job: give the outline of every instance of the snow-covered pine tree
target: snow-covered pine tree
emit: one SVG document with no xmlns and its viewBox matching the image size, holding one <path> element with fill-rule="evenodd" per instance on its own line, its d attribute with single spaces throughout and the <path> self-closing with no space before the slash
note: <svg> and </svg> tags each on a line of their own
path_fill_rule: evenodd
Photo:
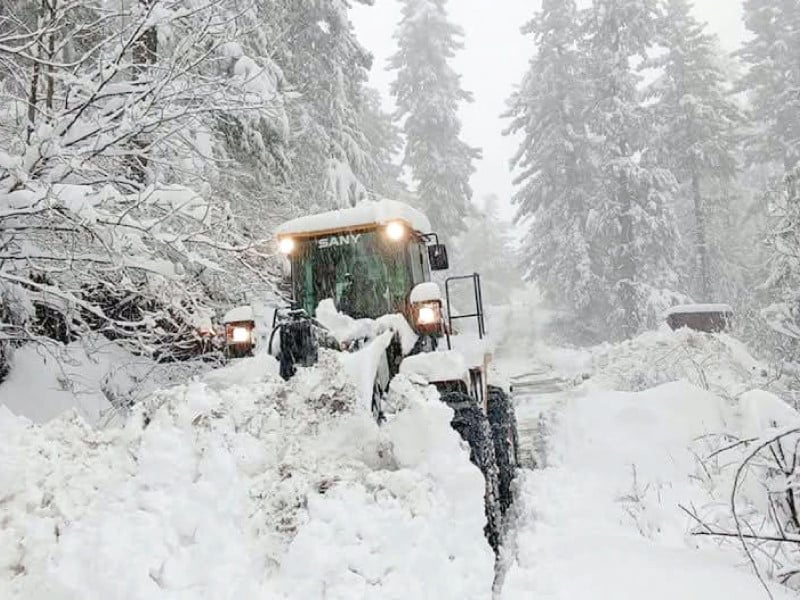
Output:
<svg viewBox="0 0 800 600">
<path fill-rule="evenodd" d="M 528 229 L 522 250 L 522 259 L 528 278 L 537 282 L 548 300 L 560 309 L 568 310 L 585 322 L 594 315 L 600 317 L 607 309 L 607 300 L 600 285 L 586 229 L 587 218 L 592 205 L 597 176 L 591 153 L 591 143 L 585 121 L 590 100 L 585 71 L 585 58 L 578 47 L 585 11 L 579 11 L 574 0 L 544 0 L 541 10 L 522 30 L 534 38 L 537 50 L 519 87 L 509 99 L 506 117 L 512 120 L 505 133 L 522 135 L 521 145 L 511 162 L 518 172 L 515 182 L 518 187 L 513 199 L 517 207 L 517 220 L 527 222 Z"/>
<path fill-rule="evenodd" d="M 747 92 L 752 116 L 758 124 L 747 138 L 748 161 L 756 163 L 778 162 L 782 165 L 784 174 L 791 174 L 800 159 L 800 11 L 795 0 L 746 0 L 744 4 L 745 23 L 752 36 L 744 45 L 739 54 L 747 66 L 747 72 L 740 83 L 740 88 Z"/>
<path fill-rule="evenodd" d="M 460 139 L 461 125 L 457 114 L 459 103 L 471 101 L 471 95 L 461 88 L 460 78 L 448 63 L 461 47 L 461 30 L 448 19 L 445 0 L 402 0 L 402 18 L 395 36 L 398 42 L 398 52 L 390 59 L 390 69 L 398 71 L 390 90 L 397 103 L 396 119 L 402 123 L 406 144 L 403 164 L 410 170 L 419 204 L 427 213 L 436 229 L 443 234 L 454 235 L 462 231 L 472 195 L 469 179 L 474 170 L 473 162 L 481 154 Z"/>
<path fill-rule="evenodd" d="M 597 192 L 586 226 L 590 240 L 590 251 L 600 263 L 599 275 L 611 295 L 612 312 L 609 316 L 610 333 L 627 337 L 633 335 L 654 318 L 660 309 L 671 303 L 676 277 L 674 269 L 677 239 L 672 196 L 675 180 L 669 169 L 658 163 L 658 157 L 649 146 L 653 129 L 651 112 L 643 105 L 639 88 L 643 76 L 631 66 L 644 59 L 655 34 L 659 13 L 657 0 L 595 0 L 585 23 L 584 48 L 592 100 L 587 125 L 591 131 L 598 170 Z"/>
<path fill-rule="evenodd" d="M 752 35 L 739 54 L 749 68 L 740 83 L 740 88 L 747 93 L 754 125 L 747 133 L 746 146 L 747 158 L 750 163 L 772 166 L 779 174 L 765 192 L 768 213 L 775 226 L 768 237 L 770 254 L 769 271 L 765 287 L 767 308 L 763 312 L 777 334 L 768 344 L 785 366 L 794 364 L 800 378 L 800 370 L 796 366 L 800 359 L 800 257 L 800 110 L 800 11 L 795 0 L 745 0 L 745 22 Z"/>
<path fill-rule="evenodd" d="M 395 157 L 402 151 L 403 142 L 400 130 L 390 115 L 382 110 L 380 93 L 376 90 L 369 88 L 365 91 L 366 100 L 363 105 L 359 121 L 373 154 L 366 178 L 366 185 L 369 197 L 376 199 L 383 197 L 397 199 L 406 192 L 401 180 L 401 168 Z"/>
<path fill-rule="evenodd" d="M 736 133 L 742 122 L 742 114 L 731 97 L 725 73 L 719 59 L 721 53 L 716 38 L 705 31 L 706 27 L 691 16 L 692 6 L 690 0 L 667 0 L 655 42 L 665 51 L 645 65 L 657 69 L 661 75 L 646 88 L 658 121 L 658 131 L 655 141 L 660 162 L 671 169 L 679 183 L 678 212 L 690 214 L 691 233 L 687 237 L 693 241 L 691 291 L 696 300 L 710 301 L 723 286 L 714 276 L 724 276 L 720 264 L 711 265 L 713 257 L 720 257 L 719 249 L 709 245 L 720 238 L 711 229 L 719 220 L 714 216 L 733 208 L 719 203 L 727 197 L 726 190 L 735 179 L 737 171 L 735 152 L 737 146 Z"/>
<path fill-rule="evenodd" d="M 361 116 L 368 100 L 365 87 L 372 58 L 356 39 L 347 11 L 350 3 L 337 0 L 278 0 L 274 2 L 260 2 L 262 17 L 269 31 L 267 38 L 276 45 L 271 54 L 297 97 L 291 106 L 292 126 L 291 141 L 287 154 L 292 166 L 290 184 L 286 186 L 295 210 L 309 211 L 353 204 L 367 196 L 366 182 L 375 168 L 374 159 L 375 153 L 363 131 Z M 370 4 L 369 0 L 358 0 Z"/>
</svg>

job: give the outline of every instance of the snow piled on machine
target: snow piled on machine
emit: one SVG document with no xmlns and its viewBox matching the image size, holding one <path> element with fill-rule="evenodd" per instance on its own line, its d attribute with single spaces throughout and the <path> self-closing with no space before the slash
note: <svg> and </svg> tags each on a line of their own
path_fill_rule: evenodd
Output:
<svg viewBox="0 0 800 600">
<path fill-rule="evenodd" d="M 245 359 L 192 383 L 157 393 L 136 406 L 124 426 L 94 430 L 74 413 L 37 426 L 0 407 L 0 511 L 0 598 L 70 600 L 214 598 L 490 598 L 495 558 L 484 538 L 483 481 L 480 472 L 468 462 L 468 450 L 448 424 L 453 415 L 433 389 L 414 385 L 402 375 L 394 379 L 389 399 L 396 409 L 385 426 L 378 428 L 341 368 L 337 354 L 322 350 L 320 363 L 285 382 L 276 376 L 277 366 L 268 355 Z"/>
<path fill-rule="evenodd" d="M 430 223 L 426 216 L 411 206 L 399 201 L 387 199 L 382 199 L 375 201 L 364 201 L 355 206 L 301 217 L 289 221 L 281 225 L 275 233 L 280 237 L 294 235 L 306 236 L 325 232 L 358 228 L 386 224 L 393 221 L 405 222 L 417 232 L 425 234 L 430 233 L 431 229 Z"/>
<path fill-rule="evenodd" d="M 366 318 L 355 319 L 343 313 L 338 312 L 332 299 L 324 299 L 319 304 L 315 312 L 315 319 L 325 327 L 338 343 L 346 345 L 356 341 L 371 340 L 388 331 L 396 332 L 399 337 L 403 353 L 408 354 L 413 348 L 417 341 L 418 337 L 402 314 L 389 314 L 373 319 Z"/>
</svg>

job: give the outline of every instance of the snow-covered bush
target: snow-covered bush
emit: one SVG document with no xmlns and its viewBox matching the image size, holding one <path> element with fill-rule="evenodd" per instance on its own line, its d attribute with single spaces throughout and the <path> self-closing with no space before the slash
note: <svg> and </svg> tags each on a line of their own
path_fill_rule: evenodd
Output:
<svg viewBox="0 0 800 600">
<path fill-rule="evenodd" d="M 702 388 L 727 398 L 733 398 L 750 389 L 782 386 L 779 375 L 751 356 L 746 346 L 731 336 L 724 334 L 710 334 L 684 329 L 673 331 L 665 328 L 659 331 L 649 332 L 630 340 L 616 344 L 604 344 L 593 349 L 593 363 L 594 379 L 603 387 L 627 391 L 645 390 L 670 381 L 687 380 Z"/>
<path fill-rule="evenodd" d="M 696 453 L 702 465 L 702 471 L 712 495 L 712 501 L 705 506 L 684 508 L 692 519 L 692 533 L 697 536 L 708 537 L 720 543 L 733 543 L 741 550 L 749 563 L 762 580 L 773 579 L 800 591 L 800 414 L 779 397 L 761 390 L 754 390 L 741 395 L 738 405 L 743 425 L 740 431 L 708 436 L 696 441 Z"/>
<path fill-rule="evenodd" d="M 195 7 L 184 1 L 155 0 L 127 3 L 82 2 L 36 6 L 12 1 L 0 32 L 0 90 L 3 106 L 0 123 L 0 295 L 15 301 L 4 306 L 0 339 L 6 346 L 43 338 L 67 342 L 91 330 L 135 345 L 137 350 L 163 360 L 193 353 L 195 327 L 207 318 L 213 306 L 243 289 L 242 281 L 260 279 L 268 284 L 275 279 L 253 239 L 243 233 L 230 207 L 237 191 L 229 186 L 225 140 L 219 129 L 232 120 L 257 119 L 278 144 L 288 134 L 279 70 L 267 61 L 257 62 L 230 41 L 247 11 L 228 0 L 218 0 Z"/>
</svg>

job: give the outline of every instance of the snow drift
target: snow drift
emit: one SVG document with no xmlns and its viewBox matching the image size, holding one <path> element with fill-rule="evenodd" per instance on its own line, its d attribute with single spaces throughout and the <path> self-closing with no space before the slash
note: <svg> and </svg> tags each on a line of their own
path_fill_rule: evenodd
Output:
<svg viewBox="0 0 800 600">
<path fill-rule="evenodd" d="M 732 397 L 751 389 L 764 387 L 775 383 L 765 365 L 753 358 L 744 344 L 729 335 L 700 333 L 687 329 L 674 330 L 663 329 L 643 334 L 633 339 L 617 344 L 605 344 L 592 349 L 592 365 L 596 387 L 629 391 L 641 391 L 666 383 L 679 380 L 687 380 L 698 386 L 726 397 Z"/>
<path fill-rule="evenodd" d="M 729 489 L 703 471 L 694 450 L 698 438 L 739 427 L 737 410 L 722 398 L 686 382 L 677 381 L 639 392 L 591 391 L 585 389 L 569 397 L 559 414 L 549 445 L 549 467 L 522 475 L 518 508 L 518 531 L 501 595 L 504 600 L 536 598 L 542 600 L 573 600 L 577 598 L 624 600 L 643 598 L 658 600 L 753 600 L 767 595 L 736 549 L 686 535 L 696 524 L 679 506 L 700 506 L 714 503 L 723 507 Z M 788 589 L 773 585 L 773 600 L 787 600 L 793 596 Z"/>
<path fill-rule="evenodd" d="M 452 414 L 432 388 L 417 387 L 401 375 L 393 381 L 390 400 L 399 411 L 380 429 L 343 373 L 336 355 L 323 351 L 319 366 L 304 370 L 288 384 L 276 376 L 277 367 L 269 357 L 247 359 L 193 383 L 157 393 L 138 406 L 124 427 L 94 430 L 75 414 L 36 426 L 0 407 L 0 513 L 0 598 L 68 600 L 242 598 L 489 598 L 495 558 L 484 538 L 483 481 L 456 432 L 448 426 Z"/>
</svg>

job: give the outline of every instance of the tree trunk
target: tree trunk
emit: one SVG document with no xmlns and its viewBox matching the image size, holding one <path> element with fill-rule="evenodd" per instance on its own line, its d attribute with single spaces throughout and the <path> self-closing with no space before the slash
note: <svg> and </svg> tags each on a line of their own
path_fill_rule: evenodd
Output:
<svg viewBox="0 0 800 600">
<path fill-rule="evenodd" d="M 700 301 L 709 301 L 711 287 L 710 281 L 707 233 L 704 205 L 701 190 L 699 175 L 696 170 L 692 170 L 692 185 L 694 205 L 695 228 L 696 262 L 698 273 L 698 280 L 700 296 Z"/>
<path fill-rule="evenodd" d="M 132 50 L 132 57 L 135 75 L 141 80 L 148 71 L 149 66 L 155 64 L 157 57 L 157 28 L 153 26 L 145 30 L 133 45 Z M 146 183 L 149 160 L 146 153 L 149 143 L 146 135 L 138 135 L 131 140 L 132 149 L 128 161 L 129 165 L 130 179 L 141 187 Z M 142 7 L 149 8 L 156 0 L 139 0 Z"/>
<path fill-rule="evenodd" d="M 52 109 L 53 105 L 54 91 L 54 78 L 53 74 L 54 70 L 53 63 L 55 59 L 55 32 L 51 31 L 48 37 L 48 41 L 47 54 L 48 60 L 46 80 L 46 93 L 45 104 L 47 109 Z M 56 18 L 57 0 L 43 0 L 43 8 L 47 9 L 49 13 L 49 21 L 51 28 L 55 26 Z"/>
<path fill-rule="evenodd" d="M 26 139 L 26 143 L 30 143 L 32 134 L 35 128 L 36 117 L 38 97 L 38 91 L 41 68 L 41 64 L 38 59 L 34 59 L 32 75 L 28 99 L 28 107 L 27 118 L 28 122 Z M 38 54 L 34 48 L 34 55 Z"/>
<path fill-rule="evenodd" d="M 784 155 L 784 167 L 786 191 L 790 200 L 798 197 L 797 178 L 795 175 L 795 171 L 798 166 L 798 160 L 787 152 Z"/>
<path fill-rule="evenodd" d="M 638 332 L 641 322 L 635 284 L 636 276 L 635 236 L 632 212 L 632 201 L 629 183 L 625 175 L 620 175 L 619 180 L 618 200 L 620 213 L 618 219 L 620 231 L 620 251 L 618 267 L 619 271 L 618 288 L 620 306 L 623 311 L 622 333 L 625 338 L 633 337 Z"/>
</svg>

